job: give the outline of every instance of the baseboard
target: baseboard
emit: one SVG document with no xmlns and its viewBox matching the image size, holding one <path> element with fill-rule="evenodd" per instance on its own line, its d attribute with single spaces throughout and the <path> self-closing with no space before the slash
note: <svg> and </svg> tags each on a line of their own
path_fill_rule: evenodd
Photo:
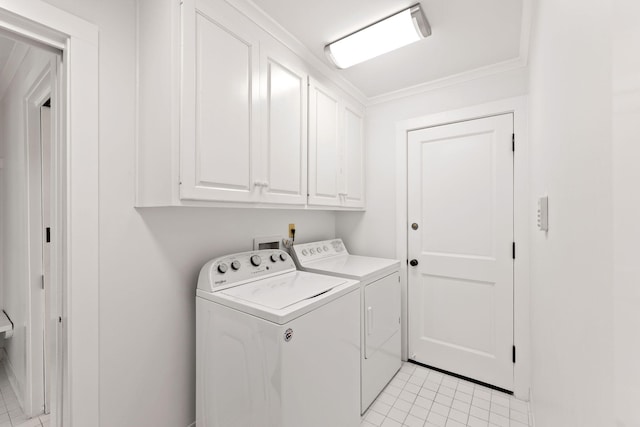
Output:
<svg viewBox="0 0 640 427">
<path fill-rule="evenodd" d="M 21 408 L 24 408 L 24 403 L 23 398 L 24 394 L 16 375 L 5 348 L 2 348 L 2 357 L 3 365 L 7 374 L 10 384 L 19 403 Z"/>
</svg>

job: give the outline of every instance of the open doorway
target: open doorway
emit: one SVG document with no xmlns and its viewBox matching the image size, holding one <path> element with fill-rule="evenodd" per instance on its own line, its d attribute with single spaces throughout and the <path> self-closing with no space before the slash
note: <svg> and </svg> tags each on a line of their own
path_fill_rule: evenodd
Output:
<svg viewBox="0 0 640 427">
<path fill-rule="evenodd" d="M 52 406 L 61 403 L 55 401 L 57 378 L 56 372 L 59 361 L 58 342 L 61 335 L 57 320 L 61 311 L 60 300 L 52 290 L 51 237 L 52 214 L 51 199 L 54 184 L 51 171 L 55 167 L 52 154 L 57 135 L 56 122 L 58 99 L 58 71 L 61 58 L 60 51 L 15 37 L 8 33 L 0 33 L 0 152 L 3 159 L 1 230 L 2 279 L 0 291 L 2 295 L 1 319 L 9 322 L 11 326 L 0 338 L 2 365 L 0 372 L 0 386 L 11 425 L 17 425 L 31 418 L 47 419 Z"/>
<path fill-rule="evenodd" d="M 52 292 L 52 307 L 59 311 L 52 314 L 51 322 L 56 323 L 56 363 L 50 364 L 57 370 L 49 376 L 57 384 L 51 384 L 51 413 L 49 424 L 53 427 L 65 425 L 86 426 L 99 425 L 99 216 L 99 30 L 97 26 L 42 0 L 6 0 L 0 6 L 0 32 L 6 33 L 28 45 L 48 49 L 58 53 L 56 64 L 56 82 L 53 89 L 59 96 L 52 96 L 52 122 L 56 139 L 52 143 L 51 244 L 51 278 L 48 290 Z M 4 190 L 11 189 L 7 179 L 12 166 L 3 158 Z M 16 323 L 16 328 L 24 329 L 27 325 Z"/>
</svg>

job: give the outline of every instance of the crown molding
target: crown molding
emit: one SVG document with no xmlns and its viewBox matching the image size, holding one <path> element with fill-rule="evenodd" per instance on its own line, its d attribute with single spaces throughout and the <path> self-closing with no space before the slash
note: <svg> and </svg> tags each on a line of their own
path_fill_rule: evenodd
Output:
<svg viewBox="0 0 640 427">
<path fill-rule="evenodd" d="M 365 105 L 368 107 L 388 102 L 417 95 L 439 89 L 460 84 L 492 75 L 501 73 L 526 67 L 528 61 L 518 56 L 517 58 L 478 68 L 416 85 L 369 98 L 368 103 Z"/>
</svg>

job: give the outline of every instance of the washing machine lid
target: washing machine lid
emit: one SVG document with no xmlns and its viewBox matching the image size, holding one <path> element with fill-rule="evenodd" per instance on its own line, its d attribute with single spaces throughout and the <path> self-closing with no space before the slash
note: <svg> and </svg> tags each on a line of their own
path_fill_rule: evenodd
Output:
<svg viewBox="0 0 640 427">
<path fill-rule="evenodd" d="M 226 289 L 219 293 L 253 304 L 256 304 L 274 310 L 281 310 L 293 305 L 320 295 L 347 282 L 344 278 L 326 276 L 315 274 L 306 274 L 301 271 L 265 279 Z"/>
<path fill-rule="evenodd" d="M 293 271 L 282 274 L 242 283 L 236 286 L 222 289 L 220 291 L 208 292 L 202 289 L 197 289 L 196 296 L 281 325 L 285 324 L 339 298 L 348 293 L 358 291 L 360 287 L 359 281 L 301 271 Z"/>
<path fill-rule="evenodd" d="M 398 270 L 400 265 L 399 260 L 345 254 L 308 262 L 300 265 L 304 270 L 309 272 L 324 273 L 338 276 L 358 280 L 365 280 L 373 276 L 385 275 Z"/>
</svg>

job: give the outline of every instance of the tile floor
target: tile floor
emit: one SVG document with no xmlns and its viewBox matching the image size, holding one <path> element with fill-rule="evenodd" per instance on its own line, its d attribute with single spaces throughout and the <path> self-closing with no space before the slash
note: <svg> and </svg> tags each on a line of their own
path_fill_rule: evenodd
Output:
<svg viewBox="0 0 640 427">
<path fill-rule="evenodd" d="M 0 361 L 0 427 L 49 427 L 49 416 L 47 415 L 31 418 L 30 419 L 24 414 L 12 389 L 3 364 Z"/>
<path fill-rule="evenodd" d="M 478 426 L 487 427 L 491 426 L 506 427 L 531 427 L 529 408 L 528 404 L 504 393 L 419 366 L 405 361 L 401 369 L 374 402 L 364 415 L 361 427 L 396 427 L 400 426 L 415 427 L 474 427 Z"/>
</svg>

